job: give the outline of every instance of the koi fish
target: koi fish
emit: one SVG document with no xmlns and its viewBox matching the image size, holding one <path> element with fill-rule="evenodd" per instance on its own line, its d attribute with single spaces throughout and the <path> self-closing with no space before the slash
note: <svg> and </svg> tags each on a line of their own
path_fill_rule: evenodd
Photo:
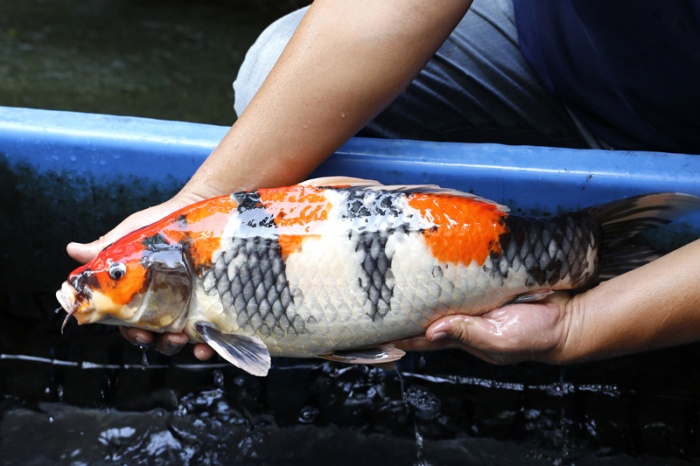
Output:
<svg viewBox="0 0 700 466">
<path fill-rule="evenodd" d="M 370 181 L 342 178 L 324 178 L 288 187 L 236 193 L 199 202 L 127 235 L 102 250 L 94 260 L 72 272 L 56 295 L 63 309 L 80 324 L 99 323 L 136 327 L 157 332 L 185 332 L 192 342 L 205 342 L 227 361 L 254 375 L 267 375 L 272 356 L 324 358 L 351 363 L 386 363 L 403 357 L 403 351 L 385 343 L 423 333 L 430 324 L 442 316 L 461 313 L 477 315 L 510 303 L 540 300 L 555 290 L 575 290 L 593 286 L 597 281 L 641 265 L 654 257 L 647 251 L 632 254 L 622 243 L 643 229 L 657 226 L 700 208 L 700 197 L 674 193 L 645 195 L 543 219 L 511 215 L 507 207 L 468 193 L 431 186 L 386 186 Z"/>
</svg>

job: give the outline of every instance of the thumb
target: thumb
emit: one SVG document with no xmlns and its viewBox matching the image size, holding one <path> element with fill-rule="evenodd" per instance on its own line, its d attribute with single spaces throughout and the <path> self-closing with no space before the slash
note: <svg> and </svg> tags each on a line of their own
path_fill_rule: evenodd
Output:
<svg viewBox="0 0 700 466">
<path fill-rule="evenodd" d="M 72 242 L 67 245 L 66 250 L 69 256 L 81 263 L 86 263 L 92 260 L 100 251 L 114 242 L 123 236 L 146 224 L 137 220 L 133 214 L 123 221 L 113 229 L 96 240 L 89 243 L 82 243 Z"/>
<path fill-rule="evenodd" d="M 109 244 L 106 235 L 90 243 L 83 244 L 83 243 L 72 242 L 67 245 L 66 250 L 69 256 L 81 263 L 86 263 L 93 259 L 100 251 Z"/>
<path fill-rule="evenodd" d="M 426 338 L 431 342 L 443 342 L 446 340 L 453 340 L 453 346 L 478 346 L 480 342 L 483 342 L 485 336 L 489 334 L 493 331 L 492 326 L 486 319 L 482 318 L 465 315 L 455 315 L 440 319 L 430 326 L 426 332 Z"/>
<path fill-rule="evenodd" d="M 136 230 L 159 220 L 177 210 L 181 208 L 204 199 L 204 197 L 194 193 L 186 192 L 183 190 L 171 199 L 162 203 L 132 214 L 110 231 L 96 240 L 85 244 L 73 242 L 69 243 L 66 249 L 68 254 L 78 262 L 85 263 L 90 261 L 103 249 L 122 237 Z"/>
<path fill-rule="evenodd" d="M 90 261 L 103 249 L 127 234 L 153 222 L 158 220 L 176 209 L 180 205 L 173 202 L 168 202 L 134 213 L 125 219 L 110 231 L 96 240 L 89 243 L 82 243 L 72 242 L 67 245 L 66 249 L 68 254 L 78 262 L 85 263 Z"/>
</svg>

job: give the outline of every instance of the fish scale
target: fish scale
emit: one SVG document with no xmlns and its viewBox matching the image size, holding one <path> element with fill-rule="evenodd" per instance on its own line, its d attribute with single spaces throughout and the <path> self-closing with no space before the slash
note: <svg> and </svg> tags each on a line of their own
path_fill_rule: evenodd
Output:
<svg viewBox="0 0 700 466">
<path fill-rule="evenodd" d="M 355 250 L 364 252 L 364 258 L 362 262 L 362 269 L 363 273 L 358 279 L 361 287 L 367 295 L 371 304 L 370 315 L 373 320 L 385 317 L 390 309 L 390 301 L 393 294 L 393 275 L 391 271 L 391 259 L 386 252 L 387 234 L 380 234 L 363 232 L 359 236 Z M 353 237 L 349 235 L 349 240 L 352 241 Z"/>
<path fill-rule="evenodd" d="M 284 271 L 284 265 L 279 253 L 279 246 L 272 240 L 262 240 L 258 235 L 251 238 L 233 237 L 225 239 L 221 253 L 215 258 L 211 269 L 204 274 L 204 283 L 215 283 L 216 287 L 203 287 L 207 293 L 215 289 L 222 301 L 224 309 L 237 309 L 236 319 L 240 330 L 247 332 L 258 332 L 267 337 L 273 333 L 290 332 L 303 332 L 303 325 L 299 323 L 295 326 L 291 325 L 287 312 L 292 302 L 291 294 Z M 207 280 L 207 274 L 213 274 L 213 280 Z"/>
<path fill-rule="evenodd" d="M 101 252 L 92 262 L 74 271 L 56 295 L 63 308 L 81 323 L 104 322 L 166 332 L 184 332 L 194 341 L 205 341 L 225 359 L 255 375 L 265 375 L 270 367 L 270 356 L 321 357 L 353 363 L 376 363 L 399 359 L 403 353 L 382 344 L 421 333 L 436 319 L 449 314 L 480 314 L 513 301 L 540 299 L 550 291 L 588 288 L 600 278 L 628 270 L 656 257 L 643 251 L 630 254 L 622 243 L 640 230 L 653 227 L 700 208 L 700 198 L 676 193 L 649 194 L 548 218 L 510 216 L 506 207 L 470 194 L 432 186 L 384 186 L 364 181 L 315 183 L 232 194 L 197 203 L 126 236 Z M 111 277 L 114 267 L 124 273 Z"/>
</svg>

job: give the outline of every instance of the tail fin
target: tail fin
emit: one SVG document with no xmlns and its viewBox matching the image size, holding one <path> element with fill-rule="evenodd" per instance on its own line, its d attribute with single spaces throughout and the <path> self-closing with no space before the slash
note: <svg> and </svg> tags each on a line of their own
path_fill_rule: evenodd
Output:
<svg viewBox="0 0 700 466">
<path fill-rule="evenodd" d="M 632 237 L 644 230 L 655 228 L 667 224 L 676 219 L 693 212 L 700 211 L 700 198 L 692 195 L 677 193 L 659 193 L 637 196 L 585 209 L 599 224 L 602 230 L 601 263 L 600 280 L 604 280 L 636 268 L 659 257 L 657 252 L 645 247 L 635 247 L 625 243 Z"/>
</svg>

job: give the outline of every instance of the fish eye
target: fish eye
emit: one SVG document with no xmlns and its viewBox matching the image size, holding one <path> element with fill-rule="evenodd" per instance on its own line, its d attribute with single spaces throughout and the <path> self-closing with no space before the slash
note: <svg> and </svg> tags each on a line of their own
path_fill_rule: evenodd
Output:
<svg viewBox="0 0 700 466">
<path fill-rule="evenodd" d="M 108 273 L 111 278 L 115 280 L 121 279 L 126 273 L 126 267 L 124 263 L 118 262 L 111 262 L 108 267 Z"/>
</svg>

